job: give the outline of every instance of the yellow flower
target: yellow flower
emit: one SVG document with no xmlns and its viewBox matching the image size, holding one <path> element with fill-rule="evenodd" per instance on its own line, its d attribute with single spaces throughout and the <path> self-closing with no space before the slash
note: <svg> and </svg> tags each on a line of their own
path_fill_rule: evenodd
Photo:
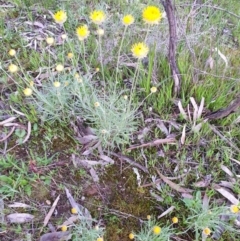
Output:
<svg viewBox="0 0 240 241">
<path fill-rule="evenodd" d="M 103 241 L 103 239 L 104 238 L 101 237 L 97 238 L 97 241 Z"/>
<path fill-rule="evenodd" d="M 56 67 L 56 69 L 59 73 L 60 72 L 64 70 L 64 66 L 62 64 L 58 64 Z"/>
<path fill-rule="evenodd" d="M 125 95 L 122 97 L 126 100 L 129 98 L 127 97 L 129 96 Z"/>
<path fill-rule="evenodd" d="M 161 233 L 161 228 L 158 226 L 154 226 L 153 229 L 153 233 L 157 235 Z"/>
<path fill-rule="evenodd" d="M 132 240 L 134 239 L 134 234 L 132 233 L 129 234 L 129 239 Z"/>
<path fill-rule="evenodd" d="M 148 46 L 144 43 L 143 42 L 141 43 L 137 43 L 133 45 L 131 49 L 132 53 L 135 58 L 141 59 L 146 57 L 149 51 L 149 50 Z"/>
<path fill-rule="evenodd" d="M 99 102 L 95 102 L 94 105 L 96 108 L 100 106 L 100 103 Z"/>
<path fill-rule="evenodd" d="M 151 215 L 147 215 L 147 219 L 150 220 L 151 219 Z"/>
<path fill-rule="evenodd" d="M 125 15 L 122 20 L 122 23 L 126 26 L 128 26 L 134 23 L 134 17 L 131 15 Z"/>
<path fill-rule="evenodd" d="M 96 32 L 97 32 L 97 35 L 102 36 L 104 35 L 104 29 L 99 28 Z"/>
<path fill-rule="evenodd" d="M 236 205 L 231 205 L 230 208 L 231 212 L 234 213 L 238 213 L 239 211 L 239 207 Z"/>
<path fill-rule="evenodd" d="M 72 208 L 71 211 L 72 214 L 77 214 L 78 213 L 77 208 Z"/>
<path fill-rule="evenodd" d="M 32 88 L 34 84 L 34 81 L 30 81 L 29 84 Z"/>
<path fill-rule="evenodd" d="M 74 55 L 73 53 L 69 52 L 67 56 L 68 59 L 72 59 Z"/>
<path fill-rule="evenodd" d="M 162 14 L 159 8 L 154 6 L 149 6 L 145 8 L 144 9 L 142 13 L 142 15 L 144 22 L 151 25 L 158 24 L 162 17 Z"/>
<path fill-rule="evenodd" d="M 8 67 L 8 71 L 12 73 L 14 73 L 18 71 L 18 66 L 14 64 L 10 64 Z"/>
<path fill-rule="evenodd" d="M 82 83 L 82 79 L 77 72 L 74 76 L 74 78 L 78 81 L 76 82 Z"/>
<path fill-rule="evenodd" d="M 150 91 L 152 92 L 150 93 L 154 93 L 158 90 L 157 89 L 156 87 L 151 87 Z"/>
<path fill-rule="evenodd" d="M 63 232 L 67 231 L 67 226 L 65 225 L 64 224 L 61 228 L 61 229 Z"/>
<path fill-rule="evenodd" d="M 97 72 L 101 71 L 100 70 L 98 67 L 94 70 Z"/>
<path fill-rule="evenodd" d="M 31 96 L 33 91 L 31 91 L 33 90 L 29 88 L 25 88 L 23 91 L 24 95 L 27 96 Z"/>
<path fill-rule="evenodd" d="M 15 56 L 16 55 L 16 51 L 14 49 L 10 49 L 8 53 L 10 56 Z"/>
<path fill-rule="evenodd" d="M 94 11 L 90 13 L 90 18 L 92 21 L 94 23 L 98 25 L 102 24 L 105 20 L 106 18 L 106 16 L 104 12 L 100 10 L 94 10 Z"/>
<path fill-rule="evenodd" d="M 97 224 L 94 228 L 95 230 L 99 230 L 99 226 Z"/>
<path fill-rule="evenodd" d="M 203 233 L 204 234 L 207 236 L 210 235 L 211 231 L 209 228 L 204 228 Z"/>
<path fill-rule="evenodd" d="M 178 223 L 178 218 L 177 217 L 173 217 L 172 220 L 173 225 L 174 224 Z"/>
<path fill-rule="evenodd" d="M 47 37 L 46 40 L 47 44 L 51 45 L 54 44 L 54 38 L 52 37 Z"/>
<path fill-rule="evenodd" d="M 53 82 L 54 87 L 58 88 L 59 87 L 61 86 L 61 83 L 57 81 Z"/>
<path fill-rule="evenodd" d="M 77 35 L 79 40 L 82 41 L 88 37 L 90 33 L 90 31 L 89 31 L 87 26 L 86 25 L 82 25 L 84 26 L 81 26 L 76 29 L 76 33 Z"/>
<path fill-rule="evenodd" d="M 61 37 L 63 40 L 67 39 L 67 34 L 62 34 Z"/>
<path fill-rule="evenodd" d="M 67 19 L 67 15 L 65 11 L 61 10 L 57 12 L 53 15 L 53 17 L 56 23 L 61 24 L 63 24 Z"/>
</svg>

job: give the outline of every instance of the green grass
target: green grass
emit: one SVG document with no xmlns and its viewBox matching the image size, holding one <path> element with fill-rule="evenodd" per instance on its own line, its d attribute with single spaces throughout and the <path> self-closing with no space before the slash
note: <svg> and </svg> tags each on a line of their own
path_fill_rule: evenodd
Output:
<svg viewBox="0 0 240 241">
<path fill-rule="evenodd" d="M 108 0 L 101 2 L 92 0 L 78 1 L 42 1 L 36 4 L 33 0 L 14 0 L 15 8 L 0 9 L 0 47 L 1 57 L 0 98 L 0 115 L 17 116 L 15 130 L 7 142 L 8 149 L 18 143 L 18 147 L 0 158 L 0 193 L 5 205 L 4 214 L 15 212 L 6 206 L 12 202 L 27 203 L 38 208 L 33 214 L 38 217 L 32 228 L 27 224 L 3 226 L 3 231 L 10 231 L 9 236 L 3 236 L 3 241 L 21 238 L 26 239 L 27 229 L 32 233 L 32 240 L 39 240 L 41 226 L 48 209 L 41 209 L 46 200 L 53 201 L 59 193 L 63 198 L 59 204 L 59 216 L 52 217 L 51 222 L 56 226 L 69 219 L 69 205 L 64 193 L 64 187 L 68 187 L 74 194 L 74 198 L 79 202 L 86 200 L 84 204 L 106 227 L 105 240 L 128 240 L 128 233 L 134 232 L 137 240 L 157 239 L 152 232 L 152 225 L 161 225 L 166 236 L 160 240 L 165 240 L 172 231 L 181 238 L 198 240 L 204 227 L 193 227 L 194 210 L 184 204 L 181 194 L 162 181 L 158 186 L 147 186 L 139 189 L 131 164 L 114 159 L 114 167 L 106 168 L 100 165 L 94 166 L 101 183 L 95 187 L 87 169 L 77 165 L 71 158 L 72 153 L 81 160 L 100 160 L 97 147 L 89 155 L 82 155 L 97 143 L 95 138 L 87 147 L 79 143 L 79 133 L 86 131 L 86 124 L 91 128 L 103 147 L 104 154 L 111 156 L 111 152 L 120 152 L 131 157 L 137 163 L 148 168 L 149 173 L 143 173 L 139 170 L 142 185 L 153 182 L 152 175 L 159 179 L 156 168 L 167 177 L 176 177 L 172 181 L 182 186 L 193 190 L 193 199 L 186 202 L 198 201 L 200 211 L 195 220 L 197 224 L 205 222 L 205 211 L 201 209 L 203 194 L 211 196 L 210 202 L 218 217 L 226 203 L 216 204 L 223 197 L 213 188 L 213 184 L 218 184 L 222 181 L 230 181 L 229 177 L 220 167 L 224 164 L 235 176 L 232 191 L 236 198 L 239 193 L 238 182 L 238 164 L 231 159 L 239 160 L 240 155 L 237 150 L 232 148 L 227 141 L 212 131 L 212 127 L 217 128 L 221 134 L 238 148 L 240 133 L 238 124 L 234 122 L 240 114 L 239 110 L 225 118 L 204 123 L 198 132 L 193 131 L 193 122 L 182 117 L 176 103 L 180 100 L 186 113 L 192 117 L 194 109 L 189 99 L 193 96 L 199 106 L 203 96 L 205 100 L 203 114 L 195 123 L 198 124 L 202 122 L 206 113 L 227 107 L 239 94 L 239 61 L 240 27 L 239 20 L 240 0 L 234 0 L 227 4 L 225 0 L 217 1 L 213 0 L 189 13 L 192 8 L 187 1 L 176 1 L 178 28 L 177 62 L 182 78 L 181 92 L 177 98 L 173 94 L 173 82 L 167 56 L 168 48 L 168 29 L 167 20 L 163 19 L 159 26 L 151 26 L 147 39 L 150 50 L 148 56 L 138 64 L 131 54 L 131 44 L 143 41 L 147 33 L 147 27 L 142 24 L 141 11 L 147 5 L 159 5 L 159 1 L 122 1 Z M 91 23 L 88 13 L 94 9 L 103 9 L 107 14 L 107 21 L 103 25 L 105 33 L 99 44 L 96 34 L 97 26 Z M 166 131 L 177 139 L 176 143 L 136 149 L 130 152 L 125 151 L 129 146 L 166 138 Z M 53 13 L 62 8 L 67 11 L 68 19 L 63 28 L 54 23 L 48 9 Z M 135 23 L 127 29 L 119 56 L 119 47 L 123 36 L 122 15 L 130 13 L 135 17 Z M 83 44 L 78 41 L 75 32 L 77 27 L 83 24 L 88 24 L 91 34 Z M 144 222 L 145 226 L 140 224 L 150 214 L 157 216 L 171 206 L 175 206 L 175 210 L 153 224 L 153 220 Z M 34 80 L 34 97 L 24 97 L 23 90 Z M 10 63 L 15 63 L 23 69 L 18 74 L 8 74 L 7 69 Z M 84 227 L 78 223 L 70 227 L 74 241 Z M 85 237 L 95 240 L 103 234 L 87 228 Z M 31 135 L 27 143 L 21 144 L 27 132 L 27 120 L 32 123 Z M 221 236 L 221 240 L 237 240 L 229 225 L 230 230 Z M 62 73 L 52 74 L 57 64 L 63 64 L 67 69 Z M 211 182 L 202 188 L 194 185 L 210 176 Z M 54 37 L 56 42 L 55 46 L 48 46 L 45 40 L 48 35 Z M 17 50 L 17 59 L 8 55 L 9 48 Z M 184 125 L 186 128 L 186 136 L 184 144 L 180 142 Z M 159 196 L 164 201 L 158 201 L 149 195 L 150 191 Z M 0 126 L 6 136 L 12 126 Z M 170 220 L 174 216 L 179 217 L 179 223 L 172 225 Z M 213 50 L 216 48 L 225 56 L 228 62 L 227 66 L 220 54 Z M 61 36 L 66 31 L 68 38 L 63 45 Z M 52 85 L 56 81 L 61 82 L 61 88 L 57 89 Z M 158 92 L 150 94 L 151 86 L 157 86 Z M 10 105 L 15 109 L 24 113 L 24 117 L 11 110 Z M 69 52 L 75 53 L 72 61 L 66 57 Z M 82 77 L 82 82 L 76 82 L 76 72 Z M 212 67 L 206 64 L 211 56 L 213 63 Z M 213 232 L 216 227 L 213 221 L 209 227 Z M 100 102 L 100 108 L 93 107 L 96 102 Z M 117 62 L 119 58 L 119 71 L 116 75 Z M 0 148 L 4 151 L 4 142 L 0 142 Z M 97 193 L 89 195 L 94 187 Z M 134 81 L 137 86 L 130 90 Z M 1 108 L 3 102 L 7 108 Z M 79 118 L 84 125 L 79 125 Z"/>
</svg>

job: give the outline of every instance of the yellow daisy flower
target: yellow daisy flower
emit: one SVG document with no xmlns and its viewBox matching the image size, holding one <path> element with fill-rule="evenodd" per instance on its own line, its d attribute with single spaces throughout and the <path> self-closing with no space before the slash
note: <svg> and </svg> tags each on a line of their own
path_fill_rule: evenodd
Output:
<svg viewBox="0 0 240 241">
<path fill-rule="evenodd" d="M 59 87 L 61 86 L 61 83 L 57 81 L 53 82 L 54 87 L 58 88 Z"/>
<path fill-rule="evenodd" d="M 65 225 L 64 224 L 61 228 L 61 229 L 63 232 L 67 231 L 67 226 Z"/>
<path fill-rule="evenodd" d="M 67 15 L 65 11 L 61 10 L 59 11 L 57 11 L 53 16 L 54 19 L 56 23 L 61 24 L 63 24 L 67 19 Z"/>
<path fill-rule="evenodd" d="M 34 81 L 30 81 L 29 84 L 32 88 L 34 85 Z"/>
<path fill-rule="evenodd" d="M 10 64 L 8 67 L 8 71 L 12 73 L 14 73 L 18 71 L 18 66 L 14 64 Z"/>
<path fill-rule="evenodd" d="M 74 55 L 73 53 L 69 52 L 67 55 L 67 57 L 68 59 L 72 59 Z"/>
<path fill-rule="evenodd" d="M 77 214 L 78 213 L 77 208 L 72 208 L 71 211 L 72 214 Z"/>
<path fill-rule="evenodd" d="M 98 25 L 102 24 L 105 20 L 106 18 L 106 16 L 104 12 L 100 10 L 94 10 L 94 11 L 90 13 L 90 18 L 92 21 L 94 23 Z"/>
<path fill-rule="evenodd" d="M 97 29 L 96 33 L 97 31 L 97 35 L 102 36 L 104 35 L 104 29 L 98 28 L 100 29 Z"/>
<path fill-rule="evenodd" d="M 159 235 L 161 232 L 161 228 L 158 226 L 154 226 L 153 229 L 153 233 L 157 235 Z"/>
<path fill-rule="evenodd" d="M 82 41 L 88 37 L 90 33 L 90 31 L 89 31 L 87 26 L 86 25 L 82 25 L 84 26 L 81 26 L 76 29 L 76 33 L 77 35 L 79 40 Z"/>
<path fill-rule="evenodd" d="M 67 34 L 62 34 L 61 37 L 64 41 L 65 40 L 67 39 Z"/>
<path fill-rule="evenodd" d="M 129 234 L 129 239 L 132 240 L 134 239 L 134 234 L 132 233 Z"/>
<path fill-rule="evenodd" d="M 96 108 L 100 106 L 100 103 L 99 102 L 95 102 L 94 105 Z"/>
<path fill-rule="evenodd" d="M 208 228 L 204 228 L 203 233 L 204 234 L 207 236 L 209 236 L 211 232 L 212 231 Z"/>
<path fill-rule="evenodd" d="M 47 36 L 46 41 L 48 45 L 53 45 L 54 43 L 54 38 L 52 37 L 48 37 Z"/>
<path fill-rule="evenodd" d="M 144 43 L 143 42 L 141 43 L 137 43 L 133 45 L 131 49 L 132 53 L 135 58 L 141 59 L 146 57 L 149 51 L 149 50 L 148 46 Z"/>
<path fill-rule="evenodd" d="M 56 69 L 59 73 L 60 72 L 64 70 L 64 66 L 62 64 L 58 64 L 56 67 Z"/>
<path fill-rule="evenodd" d="M 157 89 L 156 87 L 151 87 L 150 91 L 152 92 L 150 93 L 154 93 L 158 90 Z"/>
<path fill-rule="evenodd" d="M 15 56 L 16 55 L 16 51 L 14 49 L 10 49 L 8 53 L 10 56 Z"/>
<path fill-rule="evenodd" d="M 102 237 L 98 237 L 100 238 L 97 238 L 97 241 L 104 241 Z"/>
<path fill-rule="evenodd" d="M 134 17 L 133 16 L 129 14 L 130 15 L 125 15 L 122 20 L 122 23 L 126 26 L 128 26 L 134 23 Z"/>
<path fill-rule="evenodd" d="M 172 220 L 173 225 L 174 224 L 178 223 L 178 218 L 177 217 L 173 217 Z"/>
<path fill-rule="evenodd" d="M 24 95 L 27 96 L 31 96 L 33 92 L 32 89 L 28 88 L 25 88 L 23 91 Z"/>
<path fill-rule="evenodd" d="M 142 15 L 144 22 L 151 25 L 158 24 L 162 18 L 162 14 L 159 8 L 154 6 L 149 6 L 145 8 L 144 7 L 144 11 L 143 9 Z"/>
<path fill-rule="evenodd" d="M 230 208 L 231 212 L 234 213 L 238 213 L 239 211 L 239 207 L 236 205 L 231 205 Z"/>
</svg>

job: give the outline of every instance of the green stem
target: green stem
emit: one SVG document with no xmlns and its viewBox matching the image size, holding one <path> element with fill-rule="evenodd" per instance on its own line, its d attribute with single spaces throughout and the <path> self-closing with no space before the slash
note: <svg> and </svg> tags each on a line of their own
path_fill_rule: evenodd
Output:
<svg viewBox="0 0 240 241">
<path fill-rule="evenodd" d="M 116 83 L 117 81 L 117 76 L 119 71 L 119 67 L 120 55 L 122 48 L 123 42 L 125 37 L 126 29 L 127 31 L 127 26 L 125 26 L 123 34 L 120 45 L 118 53 L 117 65 L 116 72 Z"/>
<path fill-rule="evenodd" d="M 134 74 L 132 85 L 130 93 L 130 97 L 129 102 L 128 111 L 130 110 L 131 106 L 131 104 L 133 96 L 133 91 L 134 91 L 136 87 L 136 83 L 139 75 L 140 65 L 141 60 L 138 60 L 136 70 Z"/>
</svg>

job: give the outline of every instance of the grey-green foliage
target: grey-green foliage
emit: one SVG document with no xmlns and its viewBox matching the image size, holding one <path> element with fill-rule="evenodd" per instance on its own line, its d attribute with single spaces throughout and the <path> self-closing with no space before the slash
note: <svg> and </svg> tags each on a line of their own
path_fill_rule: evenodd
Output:
<svg viewBox="0 0 240 241">
<path fill-rule="evenodd" d="M 76 118 L 77 116 L 82 118 L 85 122 L 90 125 L 101 142 L 103 146 L 113 147 L 114 145 L 118 146 L 129 142 L 130 133 L 136 130 L 137 126 L 136 107 L 129 104 L 129 101 L 125 99 L 123 93 L 115 91 L 113 85 L 109 84 L 106 92 L 94 86 L 92 76 L 88 75 L 76 78 L 73 73 L 66 75 L 59 75 L 59 81 L 62 85 L 57 88 L 53 86 L 53 81 L 49 81 L 45 86 L 40 89 L 34 88 L 34 95 L 32 99 L 32 103 L 35 107 L 39 116 L 43 122 L 48 121 L 54 122 L 56 121 L 68 123 Z M 95 106 L 98 102 L 100 106 Z"/>
</svg>

